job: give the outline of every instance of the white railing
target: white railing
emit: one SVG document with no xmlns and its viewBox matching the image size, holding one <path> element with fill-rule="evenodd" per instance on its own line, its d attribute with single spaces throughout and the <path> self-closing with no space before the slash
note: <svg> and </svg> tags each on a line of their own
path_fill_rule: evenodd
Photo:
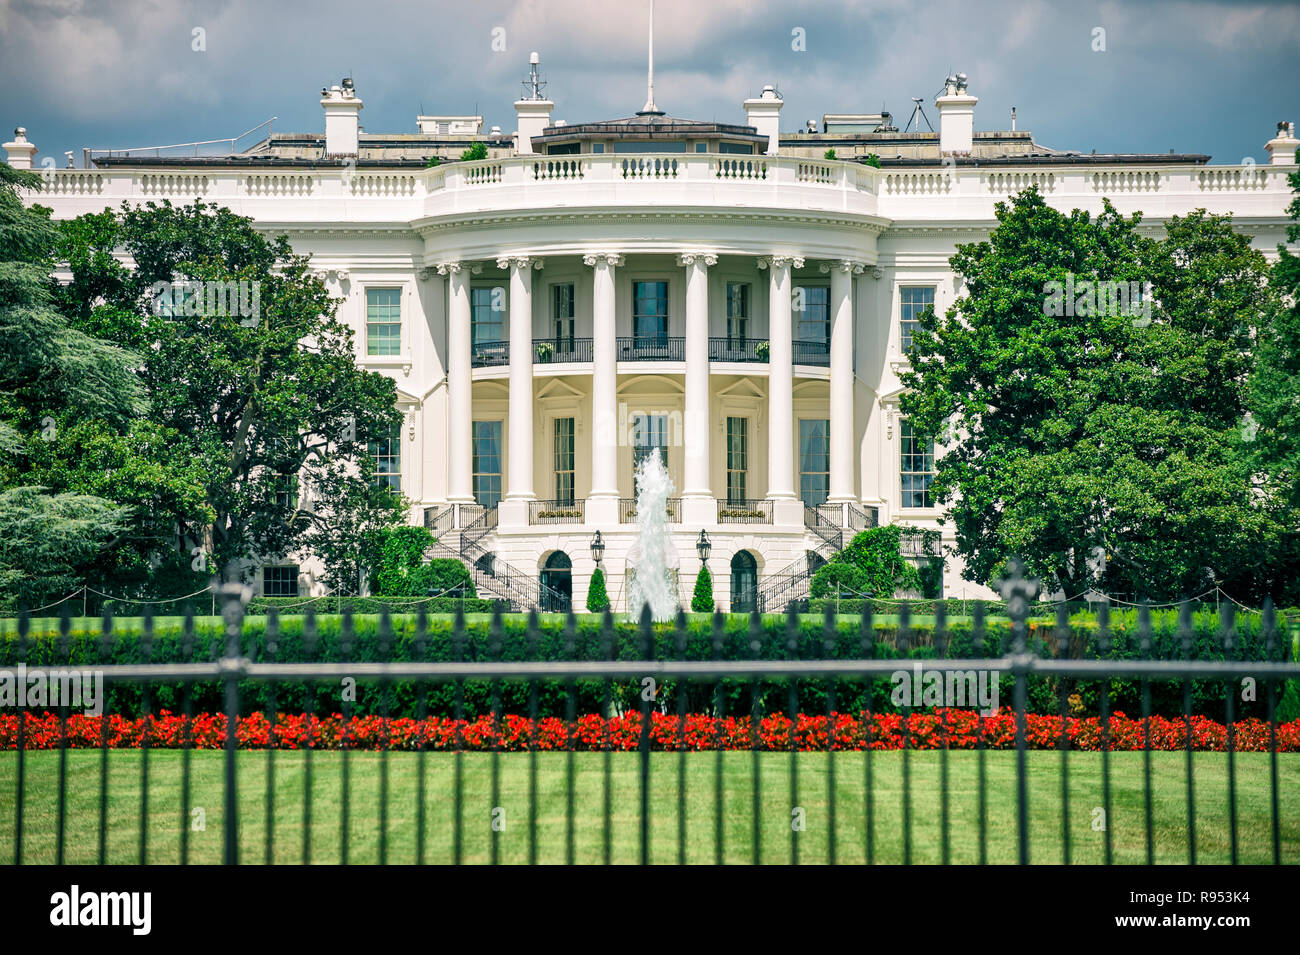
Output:
<svg viewBox="0 0 1300 955">
<path fill-rule="evenodd" d="M 903 222 L 911 218 L 989 221 L 994 203 L 1034 185 L 1059 208 L 1096 208 L 1103 197 L 1117 201 L 1125 211 L 1158 211 L 1145 207 L 1158 195 L 1161 215 L 1184 206 L 1245 216 L 1279 216 L 1291 198 L 1286 176 L 1295 166 L 1220 166 L 1170 165 L 1014 167 L 963 166 L 924 170 L 880 169 L 851 162 L 776 156 L 680 154 L 585 154 L 569 156 L 522 156 L 407 170 L 380 170 L 337 167 L 311 170 L 126 167 L 43 170 L 43 189 L 30 193 L 30 201 L 53 205 L 57 218 L 160 197 L 183 202 L 198 199 L 225 205 L 240 214 L 279 221 L 336 222 L 358 219 L 404 223 L 446 215 L 547 208 L 553 206 L 653 207 L 661 203 L 736 208 L 751 206 L 872 216 Z M 357 202 L 377 202 L 373 209 L 362 212 Z"/>
</svg>

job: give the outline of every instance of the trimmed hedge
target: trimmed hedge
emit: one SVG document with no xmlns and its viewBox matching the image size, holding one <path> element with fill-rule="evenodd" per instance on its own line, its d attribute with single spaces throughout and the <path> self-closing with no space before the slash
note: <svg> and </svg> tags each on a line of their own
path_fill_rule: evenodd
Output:
<svg viewBox="0 0 1300 955">
<path fill-rule="evenodd" d="M 315 644 L 305 645 L 301 618 L 285 618 L 273 643 L 268 637 L 265 618 L 251 617 L 245 623 L 241 652 L 254 661 L 484 660 L 642 658 L 641 636 L 632 622 L 615 622 L 606 647 L 600 617 L 576 617 L 571 635 L 561 620 L 543 617 L 531 646 L 524 616 L 503 617 L 498 628 L 482 623 L 468 624 L 457 648 L 451 620 L 435 617 L 422 644 L 417 637 L 413 614 L 393 618 L 393 641 L 383 646 L 375 617 L 355 619 L 350 642 L 344 643 L 340 617 L 321 617 Z M 843 619 L 826 631 L 821 621 L 765 617 L 751 634 L 749 618 L 726 614 L 716 650 L 709 618 L 691 618 L 681 646 L 671 625 L 656 625 L 651 632 L 654 658 L 723 659 L 842 658 L 926 659 L 937 654 L 930 628 L 913 627 L 908 645 L 900 650 L 895 626 L 878 623 L 865 638 L 858 621 Z M 147 647 L 139 633 L 124 632 L 102 645 L 98 633 L 74 632 L 66 642 L 50 633 L 30 638 L 22 650 L 12 633 L 0 640 L 0 665 L 91 667 L 98 663 L 206 661 L 221 656 L 221 627 L 205 623 L 190 640 L 176 627 L 159 628 Z M 339 685 L 241 681 L 240 698 L 244 714 L 274 708 L 281 712 L 329 714 L 344 711 Z M 1070 655 L 1081 658 L 1134 658 L 1140 656 L 1133 614 L 1117 614 L 1112 621 L 1112 646 L 1103 656 L 1098 645 L 1095 620 L 1078 616 L 1072 622 Z M 350 714 L 417 715 L 419 691 L 415 683 L 399 682 L 387 690 L 375 684 L 358 683 Z M 463 712 L 470 717 L 491 711 L 494 693 L 499 693 L 502 712 L 528 714 L 531 689 L 524 683 L 465 682 Z M 950 625 L 947 657 L 976 659 L 1002 656 L 1009 648 L 1009 626 L 1006 620 L 991 619 L 983 646 L 974 641 L 968 620 Z M 881 677 L 868 689 L 861 681 L 841 680 L 836 683 L 835 704 L 840 711 L 893 711 L 890 680 Z M 658 702 L 676 712 L 676 692 L 685 691 L 689 712 L 711 712 L 715 698 L 712 685 L 662 682 Z M 1226 683 L 1216 680 L 1192 683 L 1192 713 L 1223 719 Z M 1173 614 L 1156 614 L 1151 654 L 1158 659 L 1183 659 Z M 1223 659 L 1217 621 L 1208 614 L 1195 617 L 1193 659 Z M 1152 713 L 1172 718 L 1182 713 L 1182 682 L 1172 680 L 1151 682 Z M 1029 712 L 1057 714 L 1059 682 L 1044 676 L 1029 677 Z M 1233 654 L 1235 659 L 1263 660 L 1265 651 L 1255 618 L 1239 621 Z M 796 704 L 803 713 L 826 712 L 830 680 L 797 680 Z M 769 680 L 757 685 L 758 706 L 765 713 L 785 712 L 791 704 L 789 680 Z M 537 682 L 538 714 L 563 717 L 568 705 L 564 680 Z M 1109 680 L 1111 711 L 1141 712 L 1141 684 L 1136 679 Z M 1097 714 L 1102 693 L 1100 682 L 1068 680 L 1063 688 L 1068 696 L 1077 696 L 1076 715 Z M 142 712 L 144 688 L 135 684 L 109 687 L 109 712 L 133 715 Z M 577 712 L 606 712 L 603 680 L 579 680 L 573 685 Z M 454 686 L 428 683 L 425 687 L 427 714 L 446 717 L 456 715 Z M 750 713 L 750 685 L 743 680 L 722 681 L 723 714 Z M 195 712 L 222 710 L 221 684 L 211 681 L 189 687 L 189 703 Z M 1231 684 L 1236 718 L 1266 718 L 1267 683 L 1259 679 L 1256 701 L 1241 701 L 1240 684 Z M 181 712 L 186 701 L 180 686 L 151 685 L 149 707 Z M 639 704 L 639 679 L 611 686 L 612 707 L 635 709 Z M 1049 657 L 1050 622 L 1031 621 L 1031 651 Z M 1005 675 L 999 691 L 1004 705 L 1010 705 L 1013 680 Z"/>
</svg>

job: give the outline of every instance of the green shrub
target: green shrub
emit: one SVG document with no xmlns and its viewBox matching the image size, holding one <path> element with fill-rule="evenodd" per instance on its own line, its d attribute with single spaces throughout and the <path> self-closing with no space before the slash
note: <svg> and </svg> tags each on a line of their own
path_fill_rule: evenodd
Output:
<svg viewBox="0 0 1300 955">
<path fill-rule="evenodd" d="M 856 566 L 849 563 L 829 562 L 820 567 L 814 574 L 811 583 L 811 596 L 816 599 L 829 596 L 844 597 L 863 597 L 866 593 L 866 582 L 864 573 Z"/>
<path fill-rule="evenodd" d="M 703 566 L 697 578 L 691 604 L 692 611 L 698 613 L 712 613 L 716 607 L 714 599 L 712 578 L 707 566 Z"/>
<path fill-rule="evenodd" d="M 586 602 L 586 609 L 592 613 L 602 613 L 610 608 L 610 603 L 607 593 L 603 570 L 598 566 L 594 571 L 589 584 Z"/>
<path fill-rule="evenodd" d="M 863 159 L 863 164 L 876 168 L 880 168 L 881 166 L 880 160 L 878 155 L 873 153 L 871 154 L 867 154 Z"/>
<path fill-rule="evenodd" d="M 461 153 L 460 161 L 466 162 L 483 160 L 488 158 L 488 153 L 486 144 L 482 142 L 475 142 Z"/>
</svg>

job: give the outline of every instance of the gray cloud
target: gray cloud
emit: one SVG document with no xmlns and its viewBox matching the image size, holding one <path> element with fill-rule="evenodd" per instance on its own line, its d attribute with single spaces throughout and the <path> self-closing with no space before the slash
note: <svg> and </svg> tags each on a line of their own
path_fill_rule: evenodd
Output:
<svg viewBox="0 0 1300 955">
<path fill-rule="evenodd" d="M 476 3 L 328 0 L 306 2 L 145 0 L 0 0 L 0 129 L 22 124 L 45 156 L 87 145 L 117 147 L 230 137 L 276 114 L 276 130 L 316 131 L 324 127 L 317 92 L 350 72 L 366 104 L 362 122 L 370 132 L 413 132 L 416 112 L 483 113 L 487 124 L 510 130 L 529 51 L 540 50 L 556 117 L 574 122 L 628 115 L 645 99 L 646 0 L 520 0 Z M 1297 119 L 1293 55 L 1300 39 L 1300 9 L 1288 3 L 1174 2 L 1076 4 L 1021 0 L 922 0 L 753 2 L 749 0 L 659 0 L 656 7 L 656 97 L 661 107 L 683 117 L 740 121 L 742 99 L 774 81 L 786 97 L 783 126 L 791 130 L 823 113 L 888 109 L 905 122 L 915 95 L 930 102 L 948 71 L 964 70 L 977 96 L 976 128 L 1007 128 L 1011 105 L 1018 107 L 1019 125 L 1050 147 L 1105 151 L 1201 151 L 1224 163 L 1264 155 L 1262 146 L 1279 119 Z M 807 52 L 792 51 L 791 30 L 806 30 Z M 1106 52 L 1091 50 L 1094 27 L 1106 30 Z M 506 52 L 491 50 L 494 27 L 505 29 Z M 192 50 L 193 30 L 204 30 L 206 52 Z"/>
</svg>

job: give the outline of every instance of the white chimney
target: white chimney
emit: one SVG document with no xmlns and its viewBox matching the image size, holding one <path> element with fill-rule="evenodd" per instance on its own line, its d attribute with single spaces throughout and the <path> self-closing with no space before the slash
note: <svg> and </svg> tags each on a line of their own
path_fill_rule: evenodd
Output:
<svg viewBox="0 0 1300 955">
<path fill-rule="evenodd" d="M 322 90 L 321 104 L 325 110 L 325 152 L 327 157 L 357 156 L 359 140 L 359 113 L 364 103 L 356 96 L 351 78 L 345 78 L 341 84 Z"/>
<path fill-rule="evenodd" d="M 1300 146 L 1300 140 L 1296 139 L 1294 123 L 1284 121 L 1277 124 L 1277 136 L 1264 145 L 1270 156 L 1270 165 L 1292 165 L 1297 163 L 1296 151 Z"/>
<path fill-rule="evenodd" d="M 776 155 L 779 150 L 779 132 L 780 112 L 784 102 L 775 87 L 769 84 L 764 87 L 759 97 L 745 100 L 744 105 L 748 124 L 754 127 L 757 133 L 768 138 L 767 154 Z"/>
<path fill-rule="evenodd" d="M 947 78 L 943 94 L 936 98 L 935 105 L 939 114 L 940 155 L 970 155 L 973 148 L 973 111 L 979 99 L 967 93 L 967 77 L 963 72 Z"/>
<path fill-rule="evenodd" d="M 541 79 L 539 71 L 540 61 L 539 54 L 535 51 L 530 54 L 530 77 L 524 83 L 524 93 L 522 98 L 514 104 L 517 113 L 516 152 L 520 154 L 529 154 L 533 152 L 531 138 L 540 135 L 545 128 L 551 124 L 551 113 L 554 107 L 554 102 L 544 98 L 542 93 L 545 83 Z"/>
<path fill-rule="evenodd" d="M 15 140 L 2 145 L 7 153 L 8 163 L 12 168 L 28 170 L 33 169 L 33 157 L 38 150 L 35 146 L 27 141 L 25 128 L 18 126 L 15 130 Z"/>
</svg>

